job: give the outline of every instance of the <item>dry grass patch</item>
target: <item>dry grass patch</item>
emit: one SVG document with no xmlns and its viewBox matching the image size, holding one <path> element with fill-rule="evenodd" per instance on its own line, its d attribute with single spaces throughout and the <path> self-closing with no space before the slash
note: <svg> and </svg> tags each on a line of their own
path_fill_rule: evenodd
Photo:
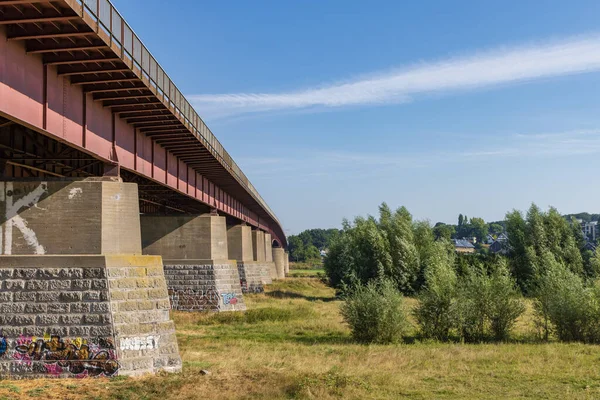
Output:
<svg viewBox="0 0 600 400">
<path fill-rule="evenodd" d="M 520 319 L 515 337 L 524 342 L 473 345 L 430 343 L 391 345 L 358 345 L 351 342 L 349 330 L 342 321 L 334 291 L 316 279 L 294 278 L 272 284 L 264 294 L 246 296 L 250 317 L 236 314 L 173 313 L 184 364 L 183 374 L 167 374 L 156 377 L 71 380 L 0 381 L 0 399 L 52 398 L 63 399 L 232 399 L 364 399 L 429 398 L 448 399 L 545 398 L 591 399 L 600 398 L 600 346 L 554 343 L 542 344 L 532 341 L 531 309 Z M 407 304 L 414 306 L 415 300 L 407 298 Z M 210 375 L 201 375 L 203 369 L 210 370 Z"/>
</svg>

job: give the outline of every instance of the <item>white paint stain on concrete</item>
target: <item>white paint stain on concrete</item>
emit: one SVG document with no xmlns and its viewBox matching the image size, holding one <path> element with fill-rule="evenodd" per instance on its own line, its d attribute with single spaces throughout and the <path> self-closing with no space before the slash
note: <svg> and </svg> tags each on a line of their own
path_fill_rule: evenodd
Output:
<svg viewBox="0 0 600 400">
<path fill-rule="evenodd" d="M 6 184 L 2 183 L 0 187 L 5 203 L 5 212 L 6 220 L 4 232 L 4 250 L 3 254 L 8 255 L 12 255 L 13 233 L 13 227 L 16 227 L 21 233 L 27 244 L 34 249 L 34 254 L 39 255 L 45 254 L 45 248 L 40 244 L 34 231 L 28 227 L 27 221 L 18 214 L 21 209 L 25 207 L 37 207 L 40 198 L 47 193 L 47 182 L 41 182 L 35 189 L 18 200 L 14 201 L 13 196 L 14 190 L 12 182 L 6 182 Z"/>
<path fill-rule="evenodd" d="M 69 190 L 69 192 L 68 199 L 71 200 L 76 198 L 81 197 L 82 191 L 83 193 L 82 188 L 73 188 Z"/>
<path fill-rule="evenodd" d="M 158 348 L 158 342 L 160 335 L 154 336 L 140 337 L 120 338 L 120 350 L 145 350 L 154 349 Z"/>
</svg>

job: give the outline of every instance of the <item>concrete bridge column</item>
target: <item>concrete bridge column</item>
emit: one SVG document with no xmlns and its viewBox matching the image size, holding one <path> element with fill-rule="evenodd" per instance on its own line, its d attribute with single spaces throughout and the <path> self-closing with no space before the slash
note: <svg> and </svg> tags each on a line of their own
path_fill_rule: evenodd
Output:
<svg viewBox="0 0 600 400">
<path fill-rule="evenodd" d="M 263 282 L 263 265 L 254 261 L 253 252 L 252 228 L 244 223 L 230 227 L 227 231 L 229 259 L 237 261 L 238 272 L 240 277 L 240 284 L 243 293 L 251 292 L 252 293 L 259 293 L 264 291 Z"/>
<path fill-rule="evenodd" d="M 182 369 L 173 323 L 169 318 L 169 303 L 166 284 L 160 257 L 142 255 L 137 184 L 121 182 L 120 178 L 54 179 L 43 178 L 0 181 L 0 315 L 2 322 L 0 337 L 0 377 L 54 377 L 136 375 L 161 370 L 176 371 Z M 74 347 L 78 352 L 80 362 L 73 362 L 63 350 Z M 32 357 L 30 349 L 40 349 L 40 356 Z"/>
<path fill-rule="evenodd" d="M 277 279 L 281 279 L 285 278 L 285 252 L 283 248 L 278 247 L 274 247 L 273 249 L 272 247 L 272 257 L 274 261 L 275 267 L 276 265 Z"/>
<path fill-rule="evenodd" d="M 272 243 L 271 234 L 267 233 L 265 233 L 265 258 L 266 262 L 273 262 L 272 249 Z"/>
<path fill-rule="evenodd" d="M 278 278 L 277 270 L 273 259 L 272 246 L 272 239 L 270 233 L 265 233 L 265 256 L 267 267 L 268 272 L 269 270 L 269 275 L 273 279 Z"/>
<path fill-rule="evenodd" d="M 252 230 L 253 250 L 253 256 L 255 261 L 260 262 L 266 262 L 265 247 L 265 239 L 264 232 L 259 230 Z"/>
<path fill-rule="evenodd" d="M 252 230 L 253 246 L 253 250 L 254 260 L 262 265 L 263 269 L 264 283 L 271 283 L 272 280 L 277 278 L 277 276 L 274 263 L 272 261 L 268 262 L 266 260 L 266 253 L 265 236 L 265 232 L 260 230 Z"/>
<path fill-rule="evenodd" d="M 228 237 L 225 217 L 211 214 L 201 215 L 142 215 L 141 220 L 143 253 L 162 256 L 167 285 L 172 308 L 181 311 L 225 311 L 246 310 L 240 284 L 240 279 L 236 261 L 229 258 Z M 243 249 L 237 249 L 243 255 Z"/>
<path fill-rule="evenodd" d="M 289 273 L 289 253 L 287 250 L 285 253 L 284 263 L 285 267 L 285 275 L 287 276 Z"/>
</svg>

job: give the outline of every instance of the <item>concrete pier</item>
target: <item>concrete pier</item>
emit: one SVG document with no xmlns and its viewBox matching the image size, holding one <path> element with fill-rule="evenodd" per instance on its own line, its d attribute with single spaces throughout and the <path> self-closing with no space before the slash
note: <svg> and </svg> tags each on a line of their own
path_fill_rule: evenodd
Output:
<svg viewBox="0 0 600 400">
<path fill-rule="evenodd" d="M 173 309 L 183 311 L 228 311 L 245 310 L 237 262 L 229 258 L 228 235 L 225 217 L 211 214 L 193 215 L 168 215 L 164 216 L 144 215 L 141 218 L 143 254 L 162 256 L 169 295 Z M 243 247 L 236 250 L 240 257 L 247 257 L 249 251 Z"/>
<path fill-rule="evenodd" d="M 137 185 L 123 182 L 118 178 L 90 178 L 86 179 L 33 179 L 7 180 L 0 183 L 1 246 L 0 269 L 0 378 L 113 376 L 152 373 L 162 370 L 179 371 L 181 367 L 174 325 L 169 316 L 169 300 L 160 256 L 142 256 Z"/>
<path fill-rule="evenodd" d="M 274 247 L 273 249 L 272 247 L 272 257 L 274 261 L 276 268 L 277 275 L 277 279 L 281 279 L 285 278 L 285 252 L 283 248 L 278 247 Z"/>
<path fill-rule="evenodd" d="M 241 288 L 243 293 L 259 293 L 264 291 L 264 283 L 270 283 L 270 277 L 266 269 L 264 264 L 254 261 L 252 241 L 252 231 L 250 226 L 243 224 L 230 227 L 227 232 L 229 257 L 232 260 L 236 260 L 240 279 Z"/>
<path fill-rule="evenodd" d="M 287 251 L 286 250 L 284 260 L 284 265 L 285 275 L 286 277 L 289 273 L 289 252 Z"/>
</svg>

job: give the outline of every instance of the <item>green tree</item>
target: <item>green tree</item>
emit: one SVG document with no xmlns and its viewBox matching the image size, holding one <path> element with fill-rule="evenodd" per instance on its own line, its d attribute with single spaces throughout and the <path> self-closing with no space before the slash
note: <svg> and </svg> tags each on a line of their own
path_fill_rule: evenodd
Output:
<svg viewBox="0 0 600 400">
<path fill-rule="evenodd" d="M 425 271 L 425 286 L 418 296 L 419 301 L 414 311 L 415 318 L 419 326 L 421 335 L 425 337 L 440 340 L 445 340 L 449 337 L 451 329 L 455 326 L 456 318 L 456 306 L 457 277 L 454 268 L 454 251 L 448 251 L 447 245 L 439 240 L 435 245 L 431 260 Z"/>
<path fill-rule="evenodd" d="M 600 277 L 600 246 L 593 252 L 588 250 L 585 254 L 589 258 L 585 265 L 586 266 L 585 273 L 586 277 L 590 280 L 594 280 Z"/>
<path fill-rule="evenodd" d="M 342 232 L 330 243 L 328 256 L 325 258 L 324 267 L 332 286 L 342 289 L 346 287 L 351 287 L 357 284 L 365 284 L 373 279 L 385 276 L 385 272 L 391 270 L 392 261 L 388 251 L 386 239 L 383 233 L 379 228 L 377 222 L 371 217 L 367 218 L 357 217 L 352 224 L 345 220 Z"/>
<path fill-rule="evenodd" d="M 306 261 L 311 261 L 320 260 L 320 257 L 321 258 L 319 249 L 313 245 L 309 245 L 305 250 L 304 256 Z"/>
<path fill-rule="evenodd" d="M 490 223 L 488 229 L 489 233 L 493 234 L 494 235 L 498 235 L 504 232 L 504 228 L 501 224 L 495 223 Z"/>
<path fill-rule="evenodd" d="M 385 239 L 385 247 L 390 257 L 391 263 L 384 271 L 384 276 L 395 282 L 399 290 L 406 294 L 413 293 L 416 288 L 420 268 L 419 261 L 419 255 L 415 245 L 414 234 L 412 228 L 412 216 L 404 206 L 392 213 L 390 209 L 386 203 L 382 203 L 379 209 L 380 216 L 378 225 Z"/>
<path fill-rule="evenodd" d="M 433 229 L 428 221 L 417 221 L 413 223 L 413 231 L 414 243 L 417 250 L 419 262 L 419 268 L 418 277 L 413 289 L 416 293 L 420 290 L 424 282 L 424 273 L 427 267 L 432 261 L 435 256 L 436 249 L 435 246 L 435 241 Z"/>
<path fill-rule="evenodd" d="M 514 211 L 506 215 L 507 232 L 509 239 L 511 269 L 520 287 L 525 291 L 532 290 L 537 278 L 543 275 L 548 264 L 547 257 L 552 256 L 554 260 L 567 266 L 571 271 L 580 276 L 584 276 L 584 263 L 581 245 L 576 234 L 576 229 L 552 207 L 546 212 L 542 211 L 533 203 L 527 213 L 526 220 L 519 211 Z"/>
<path fill-rule="evenodd" d="M 470 222 L 471 236 L 476 237 L 477 243 L 481 243 L 486 237 L 488 233 L 488 226 L 482 218 L 472 218 Z"/>
<path fill-rule="evenodd" d="M 304 244 L 300 237 L 291 234 L 288 238 L 288 248 L 290 255 L 291 260 L 296 261 L 305 261 L 305 249 Z"/>
<path fill-rule="evenodd" d="M 437 240 L 445 240 L 450 241 L 456 232 L 456 231 L 453 225 L 450 225 L 438 222 L 433 229 L 434 238 Z"/>
</svg>

